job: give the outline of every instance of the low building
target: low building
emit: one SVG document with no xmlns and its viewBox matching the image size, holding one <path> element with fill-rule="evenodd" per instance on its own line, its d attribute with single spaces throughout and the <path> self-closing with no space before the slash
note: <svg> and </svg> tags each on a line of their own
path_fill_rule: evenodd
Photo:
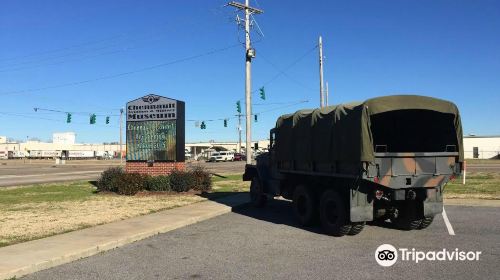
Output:
<svg viewBox="0 0 500 280">
<path fill-rule="evenodd" d="M 467 159 L 500 159 L 500 135 L 481 136 L 475 135 L 468 135 L 463 137 L 464 147 L 464 157 Z"/>
<path fill-rule="evenodd" d="M 46 142 L 29 140 L 25 142 L 7 141 L 7 137 L 0 138 L 0 151 L 2 152 L 0 156 L 3 159 L 7 157 L 14 158 L 18 158 L 27 157 L 32 152 L 37 152 L 36 154 L 40 155 L 39 157 L 46 157 L 41 154 L 49 155 L 55 154 L 50 151 L 60 151 L 58 152 L 66 151 L 81 152 L 85 151 L 88 155 L 90 151 L 94 152 L 92 157 L 101 158 L 108 155 L 114 157 L 119 157 L 120 151 L 120 145 L 115 143 L 111 144 L 105 143 L 76 143 L 76 134 L 72 132 L 65 132 L 63 133 L 53 133 L 53 142 Z M 124 154 L 126 150 L 126 147 L 124 143 L 121 150 Z M 6 138 L 5 141 L 1 139 Z"/>
</svg>

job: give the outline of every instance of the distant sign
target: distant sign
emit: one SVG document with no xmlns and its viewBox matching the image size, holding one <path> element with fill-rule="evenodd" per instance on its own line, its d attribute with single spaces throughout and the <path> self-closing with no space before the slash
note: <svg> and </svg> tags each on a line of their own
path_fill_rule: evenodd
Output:
<svg viewBox="0 0 500 280">
<path fill-rule="evenodd" d="M 127 161 L 184 161 L 185 133 L 184 102 L 156 95 L 150 94 L 127 103 L 127 108 L 126 112 L 127 116 L 126 132 L 127 152 Z"/>
</svg>

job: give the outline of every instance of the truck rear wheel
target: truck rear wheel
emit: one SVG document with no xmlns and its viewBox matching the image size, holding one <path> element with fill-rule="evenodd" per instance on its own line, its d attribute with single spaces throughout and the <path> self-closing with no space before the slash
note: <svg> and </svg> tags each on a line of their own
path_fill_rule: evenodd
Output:
<svg viewBox="0 0 500 280">
<path fill-rule="evenodd" d="M 363 229 L 365 225 L 365 222 L 354 222 L 356 223 L 351 223 L 351 228 L 348 234 L 349 235 L 353 236 L 359 234 Z"/>
<path fill-rule="evenodd" d="M 317 218 L 317 203 L 313 193 L 307 188 L 303 185 L 298 185 L 295 189 L 293 195 L 293 205 L 295 213 L 301 225 L 306 226 L 313 224 Z"/>
<path fill-rule="evenodd" d="M 404 230 L 412 230 L 419 229 L 420 226 L 422 222 L 422 219 L 412 219 L 405 217 L 399 217 L 395 219 L 391 219 L 391 222 L 398 228 Z"/>
<path fill-rule="evenodd" d="M 344 202 L 338 193 L 332 190 L 328 190 L 323 193 L 321 197 L 319 210 L 320 214 L 320 218 L 323 229 L 329 234 L 335 236 L 341 236 L 345 235 L 349 233 L 351 229 L 351 225 L 347 220 L 347 213 Z"/>
<path fill-rule="evenodd" d="M 418 228 L 419 229 L 424 229 L 426 228 L 433 222 L 434 216 L 429 216 L 431 217 L 424 217 L 421 222 Z"/>
<path fill-rule="evenodd" d="M 251 204 L 256 207 L 264 207 L 267 201 L 267 197 L 264 193 L 263 187 L 258 177 L 254 177 L 251 182 L 250 189 L 250 196 Z"/>
</svg>

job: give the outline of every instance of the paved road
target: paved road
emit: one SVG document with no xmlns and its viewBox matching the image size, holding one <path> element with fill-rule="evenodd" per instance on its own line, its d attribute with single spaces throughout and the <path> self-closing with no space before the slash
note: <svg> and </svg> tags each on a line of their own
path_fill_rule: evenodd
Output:
<svg viewBox="0 0 500 280">
<path fill-rule="evenodd" d="M 273 201 L 266 209 L 257 209 L 246 206 L 232 213 L 138 242 L 98 255 L 30 275 L 24 279 L 249 279 L 454 279 L 493 279 L 498 277 L 500 270 L 498 263 L 500 252 L 500 208 L 481 207 L 447 206 L 447 214 L 457 235 L 450 236 L 440 215 L 427 230 L 407 232 L 369 225 L 359 236 L 336 238 L 324 235 L 316 228 L 299 228 L 292 215 L 289 202 Z M 394 266 L 386 268 L 379 266 L 374 259 L 375 249 L 386 242 L 400 248 L 415 248 L 422 251 L 449 249 L 482 251 L 479 261 L 424 261 L 419 263 L 398 261 Z"/>
<path fill-rule="evenodd" d="M 81 162 L 69 163 L 65 165 L 56 165 L 51 161 L 32 161 L 31 165 L 28 160 L 25 164 L 18 161 L 14 162 L 2 162 L 6 165 L 0 165 L 0 187 L 32 184 L 39 183 L 46 183 L 79 180 L 93 180 L 97 179 L 101 172 L 109 167 L 118 165 L 118 162 Z"/>
</svg>

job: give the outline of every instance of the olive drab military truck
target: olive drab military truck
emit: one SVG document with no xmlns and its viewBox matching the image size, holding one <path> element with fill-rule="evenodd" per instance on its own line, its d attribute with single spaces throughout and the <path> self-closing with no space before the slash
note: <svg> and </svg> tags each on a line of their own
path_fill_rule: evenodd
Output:
<svg viewBox="0 0 500 280">
<path fill-rule="evenodd" d="M 247 165 L 242 179 L 251 182 L 250 192 L 251 202 L 257 206 L 264 206 L 267 197 L 282 196 L 293 201 L 293 207 L 300 223 L 307 226 L 318 220 L 326 232 L 334 236 L 353 235 L 360 233 L 367 221 L 389 221 L 401 229 L 423 229 L 430 225 L 435 215 L 442 212 L 443 192 L 447 183 L 460 173 L 463 161 L 462 127 L 458 109 L 453 103 L 429 97 L 407 95 L 378 97 L 361 102 L 300 111 L 279 117 L 274 128 L 270 132 L 271 143 L 269 152 L 256 157 L 256 165 Z"/>
</svg>

